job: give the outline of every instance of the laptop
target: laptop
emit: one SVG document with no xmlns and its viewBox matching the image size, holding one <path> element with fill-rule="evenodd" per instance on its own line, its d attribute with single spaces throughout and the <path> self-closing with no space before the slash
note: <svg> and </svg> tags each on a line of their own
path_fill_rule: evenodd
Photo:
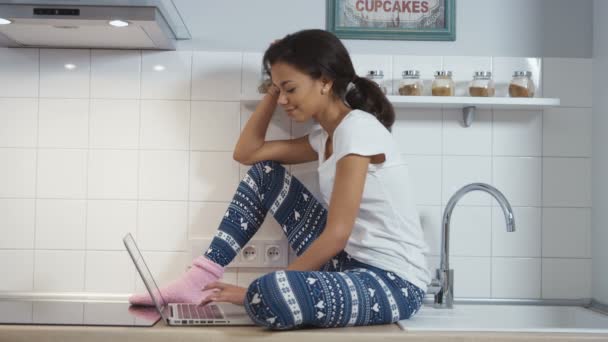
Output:
<svg viewBox="0 0 608 342">
<path fill-rule="evenodd" d="M 159 314 L 168 325 L 177 325 L 181 326 L 188 325 L 254 325 L 254 323 L 247 314 L 244 307 L 228 303 L 220 303 L 212 302 L 203 306 L 192 303 L 166 303 L 160 292 L 156 282 L 148 268 L 132 235 L 129 232 L 123 239 L 124 244 L 131 257 L 140 276 L 145 285 L 147 290 L 151 297 Z"/>
</svg>

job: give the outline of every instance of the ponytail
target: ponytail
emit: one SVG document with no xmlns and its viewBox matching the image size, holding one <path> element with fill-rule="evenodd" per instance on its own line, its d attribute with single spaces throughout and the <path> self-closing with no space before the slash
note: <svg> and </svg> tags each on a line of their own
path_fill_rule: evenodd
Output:
<svg viewBox="0 0 608 342">
<path fill-rule="evenodd" d="M 393 107 L 378 84 L 373 81 L 366 78 L 355 76 L 354 80 L 348 84 L 344 97 L 345 102 L 353 109 L 359 109 L 367 112 L 375 116 L 387 129 L 390 133 L 395 120 L 395 113 Z"/>
</svg>

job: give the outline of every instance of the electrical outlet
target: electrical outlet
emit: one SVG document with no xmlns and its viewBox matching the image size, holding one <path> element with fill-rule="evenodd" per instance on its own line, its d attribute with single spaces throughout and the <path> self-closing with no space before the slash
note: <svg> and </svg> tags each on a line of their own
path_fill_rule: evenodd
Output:
<svg viewBox="0 0 608 342">
<path fill-rule="evenodd" d="M 283 240 L 279 240 L 277 241 L 265 241 L 264 246 L 264 256 L 263 267 L 288 267 L 288 255 L 287 242 Z"/>
<path fill-rule="evenodd" d="M 242 267 L 247 268 L 259 267 L 274 268 L 288 267 L 288 244 L 285 239 L 271 240 L 258 240 L 256 239 L 251 241 L 243 247 L 231 263 L 226 268 Z M 212 239 L 208 238 L 196 238 L 190 240 L 192 258 L 195 258 L 205 253 L 211 243 Z"/>
</svg>

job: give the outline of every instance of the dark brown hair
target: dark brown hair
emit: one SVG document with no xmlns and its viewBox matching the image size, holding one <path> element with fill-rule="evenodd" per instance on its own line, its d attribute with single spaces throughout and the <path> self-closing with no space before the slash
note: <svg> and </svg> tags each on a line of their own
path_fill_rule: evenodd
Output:
<svg viewBox="0 0 608 342">
<path fill-rule="evenodd" d="M 266 73 L 270 76 L 270 66 L 278 62 L 283 62 L 292 66 L 316 80 L 324 77 L 333 81 L 333 95 L 345 101 L 352 109 L 360 109 L 373 115 L 390 131 L 395 119 L 395 115 L 393 107 L 377 84 L 369 79 L 357 76 L 347 49 L 336 36 L 326 31 L 318 29 L 309 29 L 290 34 L 270 46 L 266 51 L 263 57 L 263 66 Z M 355 86 L 347 87 L 351 81 Z"/>
</svg>

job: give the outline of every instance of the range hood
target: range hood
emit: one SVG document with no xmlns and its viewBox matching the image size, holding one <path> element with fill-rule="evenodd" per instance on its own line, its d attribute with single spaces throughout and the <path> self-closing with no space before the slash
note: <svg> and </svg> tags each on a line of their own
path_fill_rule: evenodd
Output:
<svg viewBox="0 0 608 342">
<path fill-rule="evenodd" d="M 118 1 L 108 0 L 41 0 L 24 1 L 20 0 L 6 1 L 0 0 L 0 47 L 27 47 L 72 48 L 129 49 L 175 50 L 175 40 L 192 38 L 172 0 L 129 0 Z"/>
</svg>

